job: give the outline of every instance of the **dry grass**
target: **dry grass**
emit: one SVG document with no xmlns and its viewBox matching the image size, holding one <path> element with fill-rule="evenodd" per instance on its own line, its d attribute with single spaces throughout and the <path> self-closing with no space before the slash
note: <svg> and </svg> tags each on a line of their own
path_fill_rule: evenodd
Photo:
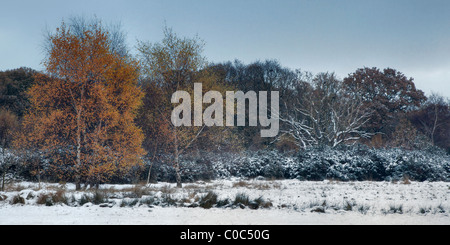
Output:
<svg viewBox="0 0 450 245">
<path fill-rule="evenodd" d="M 26 186 L 22 184 L 8 183 L 9 184 L 5 184 L 5 192 L 19 192 L 26 189 L 29 189 L 29 186 Z M 34 187 L 33 189 L 35 189 Z"/>
<path fill-rule="evenodd" d="M 242 181 L 240 181 L 233 183 L 232 187 L 234 188 L 239 187 L 244 187 L 248 188 L 250 185 L 248 182 L 244 181 L 240 180 Z"/>
<path fill-rule="evenodd" d="M 234 188 L 239 187 L 251 189 L 264 190 L 277 189 L 281 189 L 282 186 L 281 183 L 273 181 L 250 182 L 244 181 L 240 180 L 242 181 L 240 181 L 233 183 L 232 187 Z"/>
<path fill-rule="evenodd" d="M 278 189 L 281 189 L 282 186 L 281 183 L 277 182 L 269 181 L 271 182 L 259 183 L 254 184 L 254 188 L 260 190 Z"/>
<path fill-rule="evenodd" d="M 172 194 L 176 192 L 177 190 L 177 188 L 175 187 L 173 187 L 169 184 L 165 184 L 167 185 L 164 185 L 159 189 L 162 193 L 167 194 Z"/>
<path fill-rule="evenodd" d="M 25 199 L 18 194 L 14 196 L 10 202 L 12 205 L 19 204 L 25 204 Z"/>
<path fill-rule="evenodd" d="M 408 175 L 404 175 L 401 183 L 407 185 L 411 184 L 410 180 Z"/>
<path fill-rule="evenodd" d="M 184 185 L 184 187 L 182 188 L 189 190 L 193 190 L 191 189 L 196 190 L 197 190 L 201 188 L 202 188 L 202 187 L 196 184 L 191 184 L 193 183 L 189 184 Z"/>
</svg>

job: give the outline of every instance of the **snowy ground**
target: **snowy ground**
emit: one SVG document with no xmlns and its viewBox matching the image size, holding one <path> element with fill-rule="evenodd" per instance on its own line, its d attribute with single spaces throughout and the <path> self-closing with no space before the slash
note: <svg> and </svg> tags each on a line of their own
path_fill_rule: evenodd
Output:
<svg viewBox="0 0 450 245">
<path fill-rule="evenodd" d="M 409 183 L 399 182 L 336 182 L 332 181 L 314 182 L 304 182 L 296 180 L 246 180 L 231 179 L 187 184 L 181 189 L 175 188 L 174 184 L 164 183 L 153 184 L 149 186 L 137 185 L 102 185 L 97 192 L 102 194 L 100 200 L 94 199 L 95 191 L 89 189 L 82 192 L 75 191 L 73 185 L 45 184 L 39 189 L 36 183 L 23 182 L 8 186 L 6 192 L 0 192 L 0 224 L 114 224 L 136 225 L 140 224 L 163 225 L 226 225 L 272 225 L 317 224 L 450 224 L 450 182 L 413 182 Z M 221 205 L 216 201 L 211 209 L 197 207 L 209 191 L 215 193 L 218 201 L 229 200 Z M 243 205 L 234 203 L 238 194 L 249 198 L 250 203 L 257 199 L 268 205 L 253 209 L 250 204 Z M 13 204 L 15 199 L 20 204 Z"/>
</svg>

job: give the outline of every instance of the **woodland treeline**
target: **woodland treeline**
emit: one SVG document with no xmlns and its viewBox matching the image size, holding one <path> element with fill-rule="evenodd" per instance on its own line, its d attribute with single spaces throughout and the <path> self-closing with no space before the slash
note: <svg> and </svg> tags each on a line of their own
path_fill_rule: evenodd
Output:
<svg viewBox="0 0 450 245">
<path fill-rule="evenodd" d="M 82 185 L 112 182 L 150 181 L 153 166 L 165 164 L 173 170 L 173 178 L 180 188 L 185 172 L 183 159 L 201 158 L 206 154 L 276 151 L 288 154 L 298 154 L 317 147 L 337 149 L 342 146 L 363 145 L 371 149 L 386 149 L 397 148 L 410 151 L 438 148 L 443 152 L 450 153 L 450 101 L 436 93 L 428 96 L 415 87 L 413 79 L 392 68 L 362 67 L 341 80 L 332 72 L 313 73 L 287 68 L 274 59 L 245 64 L 238 60 L 220 63 L 209 62 L 203 53 L 204 41 L 198 37 L 180 37 L 170 27 L 163 28 L 164 38 L 159 42 L 153 43 L 141 40 L 136 47 L 137 55 L 132 55 L 131 49 L 126 45 L 124 32 L 119 25 L 104 25 L 101 21 L 75 17 L 64 23 L 53 32 L 49 32 L 45 41 L 44 71 L 22 68 L 0 72 L 0 139 L 2 154 L 1 170 L 4 182 L 8 176 L 37 180 L 44 178 L 51 181 L 75 182 L 79 189 Z M 270 115 L 280 119 L 280 134 L 276 137 L 263 139 L 260 135 L 261 127 L 174 127 L 170 119 L 171 113 L 176 105 L 171 103 L 171 95 L 179 89 L 192 93 L 194 83 L 202 83 L 203 93 L 211 90 L 220 91 L 280 91 L 280 115 Z M 203 104 L 203 110 L 209 105 Z"/>
</svg>

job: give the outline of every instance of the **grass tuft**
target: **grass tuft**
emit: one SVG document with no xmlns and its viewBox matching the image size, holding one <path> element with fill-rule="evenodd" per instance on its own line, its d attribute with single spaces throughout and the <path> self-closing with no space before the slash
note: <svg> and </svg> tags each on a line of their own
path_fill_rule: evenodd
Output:
<svg viewBox="0 0 450 245">
<path fill-rule="evenodd" d="M 12 198 L 11 203 L 12 205 L 19 204 L 25 204 L 25 199 L 18 194 Z"/>
<path fill-rule="evenodd" d="M 208 209 L 212 208 L 213 206 L 217 204 L 218 199 L 218 195 L 215 193 L 211 191 L 210 190 L 207 194 L 201 197 L 199 202 L 199 206 L 203 208 Z"/>
<path fill-rule="evenodd" d="M 247 195 L 244 193 L 237 193 L 234 200 L 233 204 L 236 205 L 242 204 L 246 206 L 248 206 L 249 202 L 250 202 L 249 199 L 248 195 Z"/>
</svg>

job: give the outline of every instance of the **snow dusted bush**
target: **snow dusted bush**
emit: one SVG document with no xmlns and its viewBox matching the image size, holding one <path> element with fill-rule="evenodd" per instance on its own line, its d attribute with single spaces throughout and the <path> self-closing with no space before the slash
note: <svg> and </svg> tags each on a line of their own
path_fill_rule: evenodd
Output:
<svg viewBox="0 0 450 245">
<path fill-rule="evenodd" d="M 214 179 L 214 175 L 211 163 L 209 159 L 207 158 L 200 157 L 198 158 L 191 158 L 183 159 L 183 163 L 181 167 L 182 179 L 183 182 L 191 182 L 199 180 L 209 180 Z"/>
<path fill-rule="evenodd" d="M 193 182 L 199 180 L 210 180 L 215 178 L 212 164 L 207 154 L 204 155 L 199 157 L 200 156 L 189 155 L 181 157 L 180 171 L 183 182 Z M 155 161 L 152 166 L 151 175 L 151 180 L 156 181 L 161 181 L 174 182 L 176 181 L 175 174 L 176 174 L 173 165 L 174 160 L 169 156 L 165 156 L 159 161 Z M 148 167 L 145 172 L 145 174 L 148 174 Z"/>
<path fill-rule="evenodd" d="M 450 157 L 442 151 L 436 149 L 432 149 L 421 151 L 402 151 L 398 149 L 394 149 L 389 152 L 387 160 L 388 164 L 386 168 L 387 176 L 397 180 L 400 179 L 404 176 L 408 176 L 411 180 L 420 181 L 450 181 Z"/>
<path fill-rule="evenodd" d="M 254 155 L 250 155 L 245 158 L 241 164 L 240 168 L 237 171 L 239 177 L 243 177 L 252 178 L 260 176 L 268 178 L 285 178 L 285 172 L 283 166 L 284 161 L 286 157 L 282 155 L 275 151 L 259 151 L 254 153 Z"/>
<path fill-rule="evenodd" d="M 208 162 L 212 162 L 212 177 L 217 178 L 237 177 L 250 178 L 261 176 L 267 178 L 282 178 L 306 180 L 316 180 L 333 179 L 345 181 L 355 181 L 372 180 L 376 181 L 391 180 L 399 180 L 406 176 L 415 181 L 450 181 L 450 157 L 445 152 L 434 148 L 418 151 L 410 151 L 399 149 L 372 149 L 362 145 L 344 146 L 339 148 L 321 147 L 300 151 L 296 155 L 284 154 L 274 150 L 258 151 L 254 152 L 248 151 L 241 155 L 226 153 L 218 155 L 208 155 Z"/>
<path fill-rule="evenodd" d="M 328 169 L 339 159 L 334 156 L 329 154 L 329 151 L 322 151 L 326 148 L 319 148 L 316 150 L 308 150 L 298 153 L 297 157 L 297 161 L 298 165 L 295 178 L 303 180 L 324 180 L 327 176 Z"/>
<path fill-rule="evenodd" d="M 316 181 L 331 179 L 345 181 L 361 181 L 368 180 L 381 181 L 400 180 L 406 177 L 414 181 L 450 181 L 450 156 L 445 152 L 436 148 L 410 151 L 397 148 L 387 149 L 375 149 L 362 145 L 342 146 L 335 148 L 325 146 L 303 150 L 296 153 L 282 153 L 275 150 L 246 151 L 241 153 L 221 152 L 197 152 L 193 154 L 181 156 L 181 173 L 183 182 L 193 182 L 199 180 L 208 180 L 234 177 L 247 178 L 263 177 L 269 179 L 294 179 Z M 152 164 L 150 181 L 176 182 L 175 171 L 173 167 L 173 157 L 164 155 Z M 147 161 L 147 168 L 142 171 L 139 180 L 147 179 L 150 161 Z M 120 183 L 130 182 L 131 178 L 116 177 L 115 182 Z M 40 164 L 44 174 L 48 163 L 42 160 L 44 164 Z M 31 171 L 21 171 L 26 174 L 25 180 Z"/>
<path fill-rule="evenodd" d="M 383 180 L 385 176 L 385 168 L 382 161 L 376 152 L 370 150 L 362 146 L 356 146 L 358 147 L 346 148 L 342 147 L 339 149 L 326 149 L 327 154 L 322 155 L 330 165 L 328 169 L 327 168 L 326 178 L 347 181 L 355 180 L 359 181 L 366 180 Z"/>
<path fill-rule="evenodd" d="M 229 153 L 225 153 L 217 155 L 210 155 L 209 158 L 212 164 L 213 170 L 213 174 L 215 178 L 225 178 L 234 177 L 249 178 L 262 177 L 274 179 L 285 179 L 294 178 L 293 170 L 296 166 L 294 158 L 288 154 L 284 154 L 277 151 L 265 150 L 259 151 L 246 151 L 241 154 Z"/>
<path fill-rule="evenodd" d="M 323 174 L 326 170 L 326 178 L 342 180 L 346 181 L 350 180 L 354 181 L 369 180 L 399 180 L 406 176 L 415 181 L 446 181 L 450 180 L 449 175 L 450 158 L 445 152 L 433 149 L 418 151 L 411 151 L 399 149 L 370 149 L 364 146 L 358 146 L 354 147 L 343 147 L 339 149 L 326 149 L 320 152 L 318 161 L 321 162 L 323 167 L 329 167 L 325 170 L 324 168 L 317 169 L 317 175 L 323 176 Z"/>
</svg>

